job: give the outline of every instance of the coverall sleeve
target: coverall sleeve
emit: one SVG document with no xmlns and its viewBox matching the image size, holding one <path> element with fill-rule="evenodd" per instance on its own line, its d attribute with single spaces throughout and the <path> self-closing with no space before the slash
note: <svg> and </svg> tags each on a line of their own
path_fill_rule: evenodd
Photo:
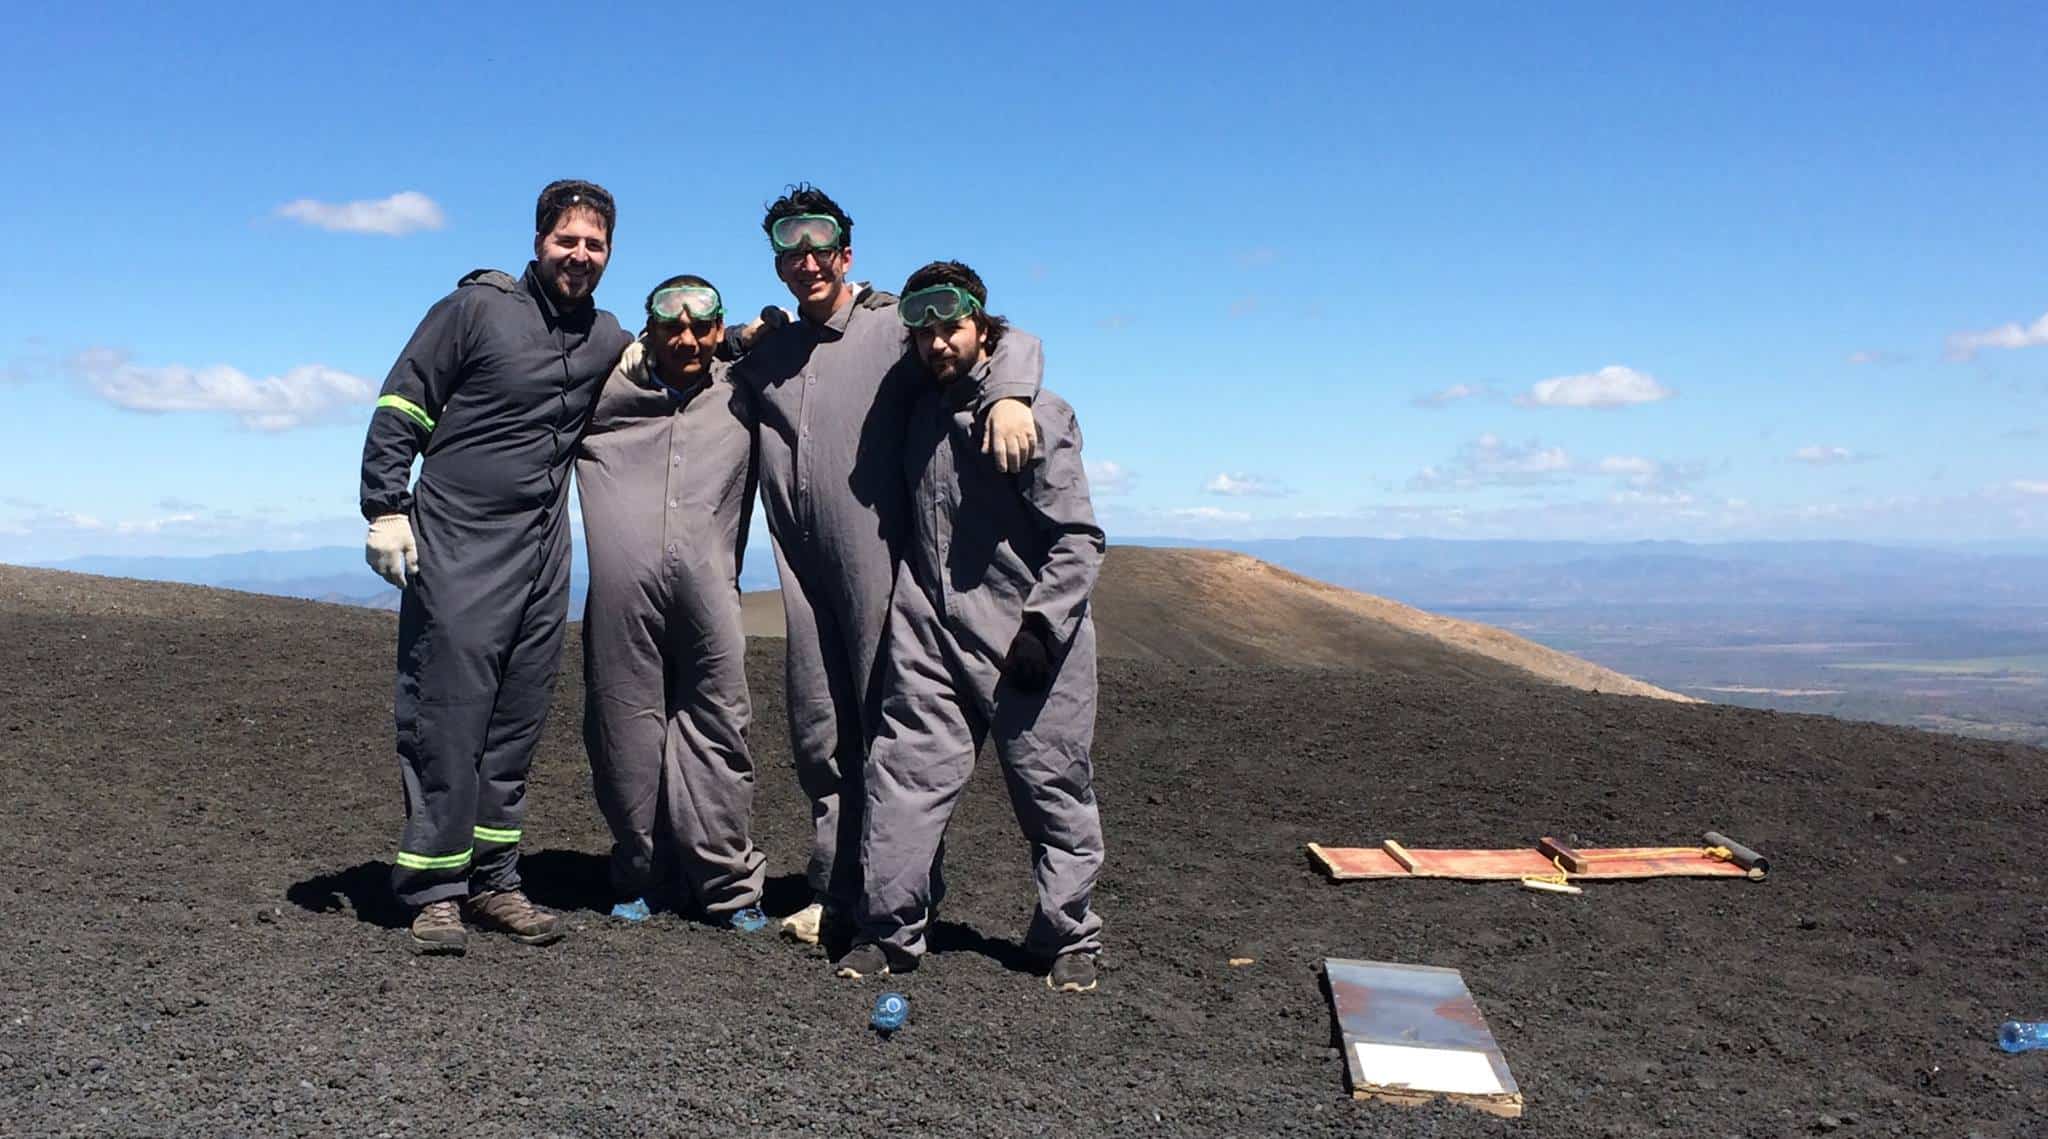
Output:
<svg viewBox="0 0 2048 1139">
<path fill-rule="evenodd" d="M 1021 399 L 1028 403 L 1034 401 L 1042 385 L 1044 366 L 1042 343 L 1034 334 L 1012 327 L 1005 330 L 989 360 L 987 373 L 981 380 L 977 398 L 976 411 L 985 414 L 995 403 L 1007 398 Z"/>
<path fill-rule="evenodd" d="M 408 481 L 413 460 L 425 448 L 446 403 L 458 383 L 463 359 L 464 307 L 460 290 L 432 306 L 386 377 L 371 418 L 362 458 L 360 504 L 365 518 L 409 511 L 413 501 Z"/>
<path fill-rule="evenodd" d="M 1083 462 L 1081 433 L 1071 408 L 1058 398 L 1034 405 L 1044 456 L 1019 477 L 1025 499 L 1051 540 L 1047 560 L 1027 597 L 1024 612 L 1043 616 L 1061 645 L 1070 644 L 1078 629 L 1100 569 L 1106 545 L 1104 530 L 1096 523 Z"/>
<path fill-rule="evenodd" d="M 758 421 L 755 402 L 751 390 L 745 383 L 736 381 L 730 384 L 733 413 L 745 424 L 751 444 L 748 453 L 744 492 L 741 499 L 741 512 L 737 526 L 734 551 L 734 578 L 736 583 L 744 571 L 744 561 L 759 484 L 759 434 L 756 429 Z"/>
</svg>

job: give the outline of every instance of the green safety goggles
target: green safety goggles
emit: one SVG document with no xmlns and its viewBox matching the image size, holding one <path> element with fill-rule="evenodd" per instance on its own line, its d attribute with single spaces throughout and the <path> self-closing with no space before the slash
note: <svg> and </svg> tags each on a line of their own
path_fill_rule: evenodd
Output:
<svg viewBox="0 0 2048 1139">
<path fill-rule="evenodd" d="M 972 294 L 954 285 L 937 285 L 918 290 L 902 298 L 897 305 L 900 319 L 907 327 L 918 328 L 937 323 L 952 323 L 981 310 L 981 305 Z"/>
<path fill-rule="evenodd" d="M 654 293 L 650 301 L 651 312 L 659 320 L 670 322 L 686 320 L 694 322 L 708 322 L 721 317 L 724 313 L 721 297 L 715 289 L 706 286 L 684 285 L 662 289 Z"/>
<path fill-rule="evenodd" d="M 803 214 L 779 218 L 772 224 L 769 234 L 773 248 L 780 255 L 808 249 L 822 253 L 836 251 L 841 247 L 842 231 L 837 219 L 829 215 Z"/>
</svg>

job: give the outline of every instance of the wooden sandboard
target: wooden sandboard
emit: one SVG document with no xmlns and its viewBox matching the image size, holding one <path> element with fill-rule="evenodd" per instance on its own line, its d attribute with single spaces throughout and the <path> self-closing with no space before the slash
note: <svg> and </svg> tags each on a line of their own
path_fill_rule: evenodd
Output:
<svg viewBox="0 0 2048 1139">
<path fill-rule="evenodd" d="M 1402 849 L 1414 864 L 1412 871 L 1383 848 L 1330 847 L 1312 843 L 1306 847 L 1312 860 L 1334 880 L 1418 878 L 1442 878 L 1481 881 L 1512 880 L 1556 876 L 1557 866 L 1539 850 Z M 1746 870 L 1734 863 L 1696 852 L 1675 855 L 1666 848 L 1583 848 L 1576 853 L 1589 860 L 1584 869 L 1571 873 L 1571 879 L 1616 880 L 1666 877 L 1727 877 L 1763 879 L 1763 870 Z"/>
</svg>

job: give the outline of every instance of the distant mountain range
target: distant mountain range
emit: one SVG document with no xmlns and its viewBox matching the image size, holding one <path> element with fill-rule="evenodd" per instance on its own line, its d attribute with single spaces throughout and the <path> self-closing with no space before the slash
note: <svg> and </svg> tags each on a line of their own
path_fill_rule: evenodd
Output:
<svg viewBox="0 0 2048 1139">
<path fill-rule="evenodd" d="M 1426 608 L 1587 605 L 1747 605 L 1839 608 L 1914 605 L 2026 605 L 2048 603 L 2048 554 L 1816 541 L 1701 544 L 1666 541 L 1627 543 L 1340 538 L 1199 542 L 1182 538 L 1121 539 L 1117 545 L 1220 548 L 1245 553 L 1308 577 Z M 374 607 L 395 608 L 398 595 L 373 577 L 355 546 L 288 551 L 258 551 L 197 557 L 81 557 L 41 565 L 78 572 L 204 585 Z M 748 550 L 741 588 L 751 591 L 776 588 L 775 564 L 764 544 Z M 575 606 L 583 604 L 580 573 L 572 586 Z"/>
<path fill-rule="evenodd" d="M 1166 538 L 1135 538 L 1129 544 L 1221 548 L 1248 554 L 1311 578 L 1423 607 L 1597 605 L 1788 605 L 1804 607 L 1886 607 L 1915 604 L 2024 605 L 2048 603 L 2048 553 L 2000 549 L 1948 549 L 1833 541 L 1700 544 L 1670 541 L 1623 543 L 1414 539 L 1324 538 L 1206 542 Z"/>
</svg>

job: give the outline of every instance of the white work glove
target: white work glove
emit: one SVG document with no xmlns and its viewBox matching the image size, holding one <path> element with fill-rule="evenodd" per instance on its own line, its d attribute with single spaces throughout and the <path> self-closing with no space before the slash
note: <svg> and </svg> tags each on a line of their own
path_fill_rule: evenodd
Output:
<svg viewBox="0 0 2048 1139">
<path fill-rule="evenodd" d="M 409 579 L 418 572 L 419 561 L 417 547 L 408 517 L 404 514 L 395 513 L 381 516 L 370 522 L 366 544 L 366 562 L 382 577 L 397 588 L 404 589 Z"/>
<path fill-rule="evenodd" d="M 636 337 L 624 349 L 615 367 L 625 378 L 637 384 L 643 384 L 647 381 L 650 371 L 649 354 L 643 339 Z"/>
<path fill-rule="evenodd" d="M 1021 472 L 1037 451 L 1038 438 L 1035 417 L 1030 406 L 1020 399 L 1006 398 L 999 401 L 988 410 L 982 452 L 993 456 L 997 469 L 1005 475 Z"/>
</svg>

